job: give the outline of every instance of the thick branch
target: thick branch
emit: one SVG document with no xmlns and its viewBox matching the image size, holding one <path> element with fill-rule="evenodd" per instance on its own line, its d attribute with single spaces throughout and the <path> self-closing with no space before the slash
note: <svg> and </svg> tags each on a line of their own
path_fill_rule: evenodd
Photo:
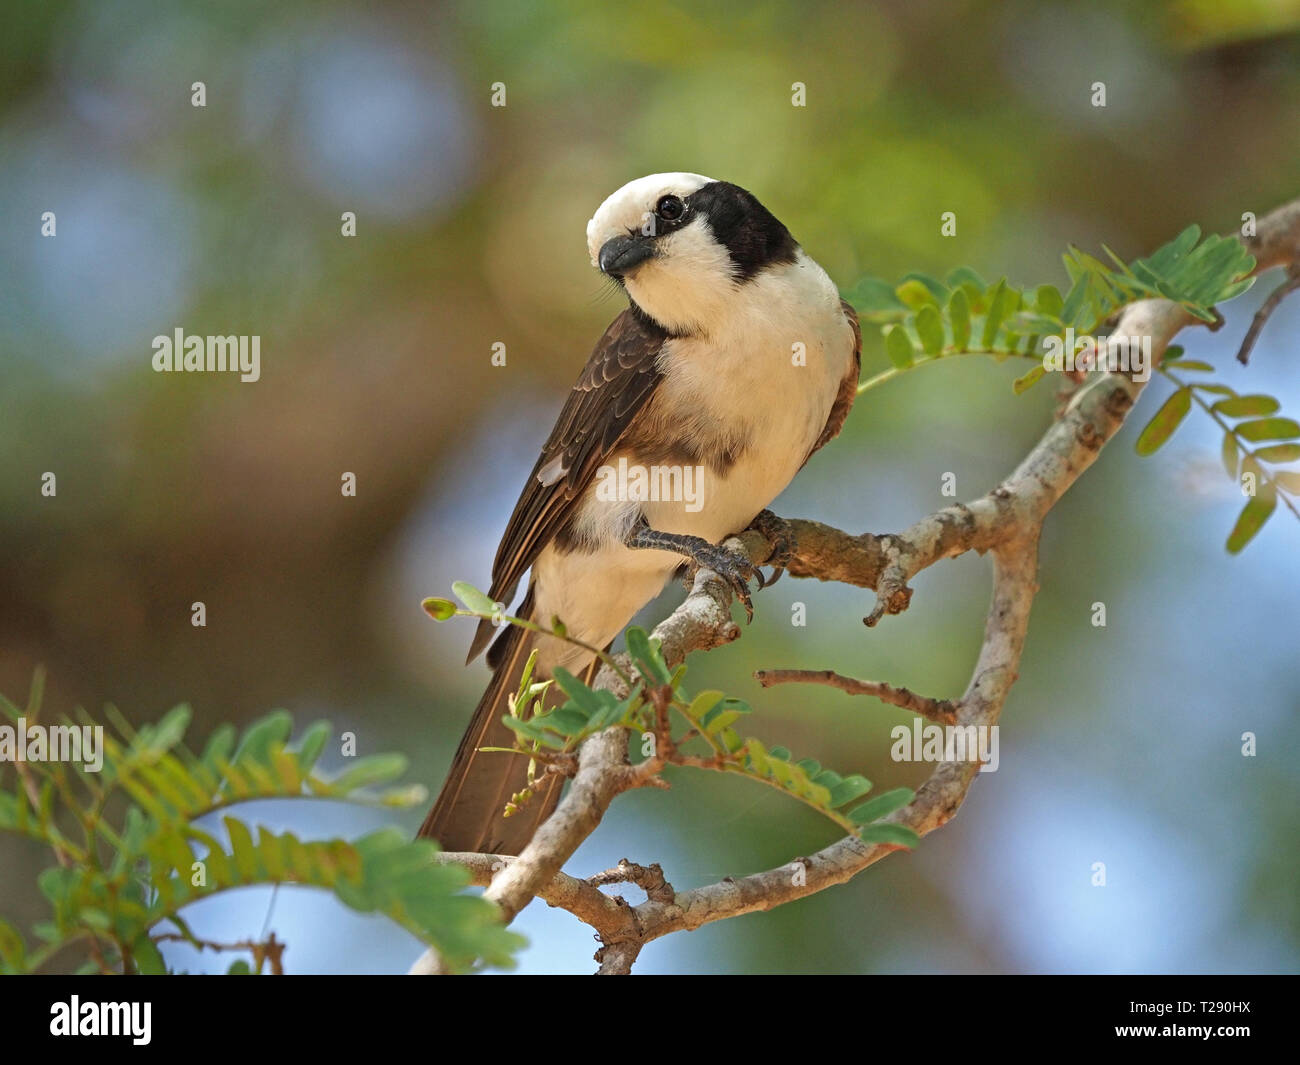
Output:
<svg viewBox="0 0 1300 1065">
<path fill-rule="evenodd" d="M 897 848 L 883 845 L 871 846 L 854 837 L 846 837 L 803 860 L 804 875 L 794 878 L 789 864 L 758 873 L 679 893 L 670 905 L 648 900 L 634 909 L 647 941 L 680 930 L 690 930 L 720 919 L 768 909 L 842 883 Z M 983 646 L 970 683 L 961 700 L 960 725 L 995 725 L 1007 694 L 1014 680 L 1028 625 L 1029 610 L 1035 590 L 1036 544 L 1008 541 L 994 553 L 994 587 Z M 910 827 L 923 835 L 943 825 L 956 814 L 979 768 L 975 762 L 941 762 L 910 805 L 887 819 Z"/>
</svg>

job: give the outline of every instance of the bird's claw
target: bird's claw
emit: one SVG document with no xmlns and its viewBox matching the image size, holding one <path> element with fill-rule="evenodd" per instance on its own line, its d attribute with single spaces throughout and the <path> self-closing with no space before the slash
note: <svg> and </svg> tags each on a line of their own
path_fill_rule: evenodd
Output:
<svg viewBox="0 0 1300 1065">
<path fill-rule="evenodd" d="M 761 534 L 768 540 L 771 550 L 766 563 L 772 567 L 772 576 L 766 580 L 758 570 L 759 588 L 771 587 L 780 579 L 793 556 L 796 544 L 796 539 L 792 526 L 785 520 L 767 509 L 763 509 L 751 522 L 749 528 Z"/>
<path fill-rule="evenodd" d="M 696 571 L 701 568 L 711 570 L 728 583 L 735 597 L 743 604 L 749 622 L 753 621 L 753 605 L 748 583 L 749 578 L 756 577 L 760 588 L 764 586 L 762 574 L 749 560 L 720 545 L 709 545 L 695 552 L 692 557 Z"/>
</svg>

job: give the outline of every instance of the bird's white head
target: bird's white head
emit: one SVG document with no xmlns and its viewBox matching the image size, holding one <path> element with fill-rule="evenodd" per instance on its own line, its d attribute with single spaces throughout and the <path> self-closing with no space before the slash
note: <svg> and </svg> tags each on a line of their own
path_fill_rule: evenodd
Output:
<svg viewBox="0 0 1300 1065">
<path fill-rule="evenodd" d="M 787 229 L 751 194 L 737 186 L 692 173 L 665 173 L 647 176 L 628 183 L 605 200 L 587 225 L 587 244 L 592 264 L 624 286 L 636 306 L 671 334 L 700 334 L 729 312 L 738 290 L 769 266 L 794 262 L 799 248 Z"/>
</svg>

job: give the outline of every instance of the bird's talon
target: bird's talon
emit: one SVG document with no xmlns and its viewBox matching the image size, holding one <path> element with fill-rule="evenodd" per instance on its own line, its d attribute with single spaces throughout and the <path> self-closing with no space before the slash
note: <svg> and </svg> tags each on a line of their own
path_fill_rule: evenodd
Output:
<svg viewBox="0 0 1300 1065">
<path fill-rule="evenodd" d="M 765 509 L 758 514 L 750 524 L 749 528 L 761 534 L 768 540 L 771 550 L 766 563 L 772 567 L 772 576 L 760 583 L 760 587 L 770 587 L 776 583 L 784 573 L 793 556 L 796 544 L 796 539 L 791 525 L 784 519 Z"/>
<path fill-rule="evenodd" d="M 753 605 L 748 583 L 750 577 L 758 577 L 760 589 L 763 585 L 761 573 L 750 561 L 718 545 L 710 545 L 696 553 L 693 558 L 697 570 L 702 567 L 715 573 L 731 587 L 734 596 L 744 606 L 748 621 L 753 622 Z"/>
</svg>

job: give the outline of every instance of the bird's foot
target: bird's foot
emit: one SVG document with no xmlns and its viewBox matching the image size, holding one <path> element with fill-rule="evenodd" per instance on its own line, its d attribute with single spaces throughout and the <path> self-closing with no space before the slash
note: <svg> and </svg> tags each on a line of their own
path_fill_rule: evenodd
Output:
<svg viewBox="0 0 1300 1065">
<path fill-rule="evenodd" d="M 764 581 L 760 572 L 760 587 L 770 587 L 778 581 L 791 561 L 796 547 L 797 541 L 793 528 L 786 520 L 778 516 L 768 509 L 763 509 L 751 522 L 749 528 L 759 533 L 767 539 L 771 548 L 771 553 L 766 561 L 772 568 L 772 575 Z"/>
<path fill-rule="evenodd" d="M 748 558 L 719 544 L 713 544 L 698 536 L 662 532 L 651 528 L 643 521 L 633 528 L 624 542 L 629 548 L 673 551 L 690 560 L 688 571 L 690 580 L 701 567 L 717 573 L 731 588 L 735 597 L 744 605 L 749 622 L 753 617 L 753 605 L 747 582 L 750 577 L 758 579 L 760 589 L 765 583 L 762 574 Z"/>
<path fill-rule="evenodd" d="M 765 584 L 762 573 L 750 560 L 720 544 L 716 545 L 705 543 L 689 553 L 692 563 L 689 573 L 691 577 L 700 569 L 707 569 L 717 574 L 730 586 L 734 595 L 744 606 L 749 623 L 753 621 L 753 606 L 748 581 L 751 577 L 757 580 L 761 589 Z"/>
</svg>

